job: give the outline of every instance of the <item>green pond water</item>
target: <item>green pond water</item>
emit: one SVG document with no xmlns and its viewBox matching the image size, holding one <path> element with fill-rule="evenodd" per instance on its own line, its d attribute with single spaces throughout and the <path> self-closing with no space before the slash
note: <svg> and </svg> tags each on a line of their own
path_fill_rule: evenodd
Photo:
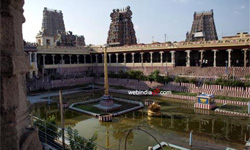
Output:
<svg viewBox="0 0 250 150">
<path fill-rule="evenodd" d="M 201 147 L 208 145 L 217 145 L 218 149 L 225 147 L 231 147 L 243 150 L 245 143 L 244 139 L 250 138 L 250 119 L 245 117 L 240 117 L 224 116 L 216 114 L 212 111 L 196 109 L 193 108 L 193 103 L 189 102 L 186 100 L 176 100 L 151 96 L 145 97 L 147 96 L 140 97 L 136 96 L 135 99 L 145 100 L 149 98 L 158 101 L 162 108 L 163 117 L 156 118 L 148 117 L 147 114 L 147 108 L 113 118 L 113 122 L 100 122 L 97 118 L 66 109 L 65 112 L 65 125 L 71 125 L 73 128 L 78 130 L 80 136 L 87 138 L 90 138 L 96 131 L 98 134 L 98 138 L 96 142 L 103 147 L 108 147 L 112 149 L 118 149 L 119 143 L 122 150 L 124 149 L 125 137 L 127 135 L 127 131 L 137 126 L 147 126 L 142 128 L 154 136 L 159 142 L 164 141 L 183 146 L 188 148 L 188 140 L 190 131 L 193 131 L 194 146 Z M 127 144 L 129 150 L 146 150 L 150 146 L 156 145 L 158 143 L 150 136 L 140 130 L 134 130 L 128 137 Z M 57 119 L 57 125 L 60 126 L 60 116 L 57 104 L 46 105 L 48 104 L 40 104 L 33 107 L 33 113 L 40 118 L 45 118 L 51 115 L 55 115 Z M 117 94 L 113 96 L 124 98 L 133 99 L 133 96 Z"/>
</svg>

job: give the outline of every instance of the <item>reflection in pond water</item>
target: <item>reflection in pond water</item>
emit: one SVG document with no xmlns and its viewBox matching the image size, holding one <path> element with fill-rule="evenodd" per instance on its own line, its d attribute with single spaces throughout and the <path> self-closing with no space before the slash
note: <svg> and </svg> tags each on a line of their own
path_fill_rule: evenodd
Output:
<svg viewBox="0 0 250 150">
<path fill-rule="evenodd" d="M 65 125 L 71 125 L 78 130 L 80 135 L 86 138 L 90 138 L 96 131 L 98 134 L 97 144 L 114 149 L 118 148 L 120 140 L 122 139 L 121 146 L 124 146 L 124 139 L 127 133 L 127 130 L 140 125 L 150 126 L 149 132 L 155 136 L 160 141 L 165 141 L 186 147 L 188 147 L 188 140 L 189 132 L 193 129 L 193 139 L 201 141 L 197 144 L 202 144 L 202 141 L 211 145 L 215 144 L 228 146 L 239 149 L 243 149 L 245 142 L 244 143 L 245 138 L 250 138 L 250 129 L 248 126 L 250 122 L 249 118 L 216 115 L 213 111 L 194 109 L 193 104 L 184 100 L 177 100 L 154 97 L 149 98 L 157 100 L 162 107 L 161 110 L 163 114 L 161 117 L 156 118 L 147 116 L 147 108 L 134 112 L 133 112 L 114 118 L 112 122 L 99 122 L 97 118 L 72 111 L 68 109 L 65 110 Z M 148 146 L 156 144 L 155 140 L 145 133 L 140 131 L 133 131 L 128 138 L 128 149 L 147 149 Z M 46 118 L 51 115 L 56 115 L 58 127 L 60 125 L 60 115 L 59 110 L 56 104 L 48 105 L 43 104 L 41 105 L 36 105 L 33 109 L 33 113 L 40 118 Z M 147 96 L 139 98 L 144 100 L 148 98 Z M 125 97 L 132 99 L 130 95 Z M 124 95 L 119 95 L 123 98 L 124 98 Z"/>
</svg>

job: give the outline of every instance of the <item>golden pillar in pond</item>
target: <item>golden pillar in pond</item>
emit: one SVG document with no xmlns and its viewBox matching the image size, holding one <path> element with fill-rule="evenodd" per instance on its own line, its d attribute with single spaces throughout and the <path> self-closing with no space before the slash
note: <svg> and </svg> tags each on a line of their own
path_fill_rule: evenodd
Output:
<svg viewBox="0 0 250 150">
<path fill-rule="evenodd" d="M 105 92 L 104 90 L 104 95 L 108 96 L 109 94 L 109 89 L 108 80 L 108 76 L 107 61 L 107 46 L 105 46 L 104 53 L 104 86 Z"/>
</svg>

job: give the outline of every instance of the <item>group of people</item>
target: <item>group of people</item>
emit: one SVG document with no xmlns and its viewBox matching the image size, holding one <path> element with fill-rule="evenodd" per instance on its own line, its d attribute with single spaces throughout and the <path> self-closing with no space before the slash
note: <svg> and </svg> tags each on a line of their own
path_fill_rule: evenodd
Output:
<svg viewBox="0 0 250 150">
<path fill-rule="evenodd" d="M 204 60 L 198 60 L 200 61 L 196 60 L 195 62 L 195 66 L 205 67 L 208 66 L 208 60 L 206 59 L 202 59 Z"/>
<path fill-rule="evenodd" d="M 195 62 L 195 66 L 205 67 L 208 66 L 208 60 L 206 59 L 202 59 L 204 60 L 198 60 L 200 61 L 196 60 Z M 235 63 L 232 63 L 233 66 L 242 66 L 241 62 L 238 60 L 236 60 Z M 227 66 L 228 61 L 225 61 L 225 62 Z M 248 60 L 246 60 L 247 64 L 249 63 Z"/>
</svg>

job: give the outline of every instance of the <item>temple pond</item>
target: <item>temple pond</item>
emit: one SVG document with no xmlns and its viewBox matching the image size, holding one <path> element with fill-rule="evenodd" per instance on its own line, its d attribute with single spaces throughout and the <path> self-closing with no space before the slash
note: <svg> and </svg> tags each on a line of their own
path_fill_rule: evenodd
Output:
<svg viewBox="0 0 250 150">
<path fill-rule="evenodd" d="M 188 140 L 190 131 L 193 131 L 194 147 L 201 149 L 201 147 L 207 147 L 202 149 L 211 149 L 212 146 L 215 149 L 222 149 L 226 147 L 230 147 L 238 149 L 243 149 L 245 144 L 244 140 L 250 138 L 250 119 L 245 117 L 240 117 L 224 116 L 216 114 L 213 111 L 209 110 L 194 109 L 193 103 L 189 102 L 186 100 L 176 100 L 153 96 L 133 96 L 111 93 L 113 96 L 121 98 L 145 100 L 149 98 L 158 101 L 162 108 L 163 117 L 156 118 L 148 117 L 147 114 L 147 108 L 116 117 L 114 117 L 112 122 L 99 122 L 97 118 L 76 112 L 69 109 L 65 109 L 65 126 L 70 125 L 77 129 L 80 135 L 86 138 L 90 138 L 96 131 L 98 134 L 98 138 L 96 142 L 103 147 L 108 147 L 112 149 L 118 149 L 119 143 L 121 138 L 121 149 L 124 149 L 124 141 L 127 134 L 127 130 L 137 126 L 148 126 L 144 128 L 151 134 L 156 137 L 158 141 L 165 141 L 188 148 Z M 138 130 L 134 130 L 128 137 L 128 149 L 135 150 L 146 149 L 149 147 L 157 144 L 155 140 L 147 134 Z M 57 119 L 57 125 L 60 126 L 60 113 L 57 104 L 40 104 L 34 106 L 32 111 L 37 116 L 41 118 L 45 118 L 51 115 L 55 115 Z M 98 93 L 95 97 L 99 97 Z"/>
</svg>

